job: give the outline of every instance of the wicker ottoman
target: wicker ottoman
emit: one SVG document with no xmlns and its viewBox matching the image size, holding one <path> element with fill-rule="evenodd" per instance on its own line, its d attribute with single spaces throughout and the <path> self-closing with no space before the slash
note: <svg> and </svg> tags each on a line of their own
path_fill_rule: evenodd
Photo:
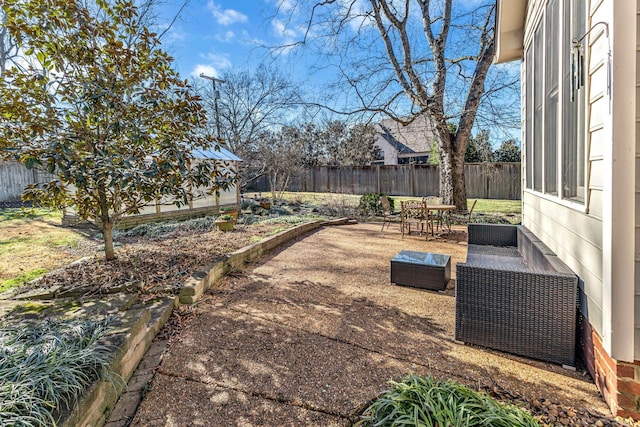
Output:
<svg viewBox="0 0 640 427">
<path fill-rule="evenodd" d="M 411 251 L 402 251 L 391 260 L 391 282 L 400 285 L 404 285 L 422 288 L 424 289 L 441 291 L 445 289 L 451 277 L 451 260 L 449 255 Z"/>
</svg>

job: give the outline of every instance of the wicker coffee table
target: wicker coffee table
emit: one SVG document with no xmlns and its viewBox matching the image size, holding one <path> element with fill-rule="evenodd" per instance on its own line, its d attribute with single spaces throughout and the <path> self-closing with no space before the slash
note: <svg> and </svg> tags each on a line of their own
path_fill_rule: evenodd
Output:
<svg viewBox="0 0 640 427">
<path fill-rule="evenodd" d="M 441 291 L 445 289 L 451 277 L 451 260 L 449 255 L 424 252 L 408 251 L 402 251 L 391 259 L 391 282 L 396 284 L 417 287 L 430 290 L 436 290 Z"/>
</svg>

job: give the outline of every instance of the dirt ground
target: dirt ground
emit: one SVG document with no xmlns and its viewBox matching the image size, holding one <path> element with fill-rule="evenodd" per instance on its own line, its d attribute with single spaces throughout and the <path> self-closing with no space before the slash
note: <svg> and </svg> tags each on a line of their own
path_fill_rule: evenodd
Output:
<svg viewBox="0 0 640 427">
<path fill-rule="evenodd" d="M 399 380 L 407 374 L 432 375 L 440 379 L 453 379 L 502 399 L 525 406 L 549 425 L 620 425 L 608 416 L 609 412 L 589 376 L 583 372 L 454 342 L 455 303 L 452 279 L 445 292 L 433 292 L 390 284 L 390 259 L 402 249 L 450 254 L 453 279 L 456 262 L 464 261 L 466 252 L 466 232 L 458 230 L 447 238 L 402 237 L 397 227 L 380 232 L 380 224 L 366 223 L 325 228 L 290 243 L 221 281 L 198 306 L 198 315 L 184 326 L 175 336 L 133 421 L 133 426 L 350 426 L 366 406 L 387 387 L 389 380 Z"/>
</svg>

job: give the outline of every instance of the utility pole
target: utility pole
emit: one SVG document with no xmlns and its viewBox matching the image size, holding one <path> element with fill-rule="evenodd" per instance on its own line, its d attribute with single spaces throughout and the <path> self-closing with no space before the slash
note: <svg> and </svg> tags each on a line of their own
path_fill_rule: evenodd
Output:
<svg viewBox="0 0 640 427">
<path fill-rule="evenodd" d="M 215 115 L 215 121 L 217 133 L 218 140 L 220 140 L 220 135 L 221 133 L 220 128 L 219 117 L 218 100 L 220 96 L 218 91 L 216 88 L 216 83 L 225 83 L 225 80 L 215 78 L 215 77 L 205 75 L 205 74 L 201 72 L 200 77 L 211 81 L 213 88 L 214 107 Z"/>
</svg>

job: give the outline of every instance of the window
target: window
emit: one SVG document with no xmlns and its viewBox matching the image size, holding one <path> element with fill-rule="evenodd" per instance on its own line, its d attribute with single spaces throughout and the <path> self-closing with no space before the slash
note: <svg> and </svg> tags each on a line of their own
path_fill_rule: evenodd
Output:
<svg viewBox="0 0 640 427">
<path fill-rule="evenodd" d="M 543 102 L 544 84 L 542 71 L 544 63 L 544 51 L 545 47 L 543 35 L 544 27 L 541 22 L 536 30 L 534 40 L 534 73 L 533 77 L 534 81 L 533 95 L 534 111 L 533 134 L 533 162 L 534 166 L 533 175 L 533 188 L 537 191 L 542 191 L 542 162 L 543 158 L 542 154 L 543 140 L 542 136 L 543 122 Z"/>
<path fill-rule="evenodd" d="M 573 52 L 567 49 L 563 54 L 563 98 L 567 101 L 563 105 L 563 133 L 564 137 L 562 148 L 562 197 L 584 203 L 585 187 L 585 136 L 582 130 L 585 126 L 585 89 L 583 84 L 579 85 L 575 91 L 572 81 L 581 80 L 585 77 L 582 75 L 582 66 L 578 67 L 578 62 L 572 60 L 572 55 L 578 55 L 581 61 L 582 52 Z M 585 1 L 565 1 L 564 27 L 573 31 L 565 31 L 563 39 L 563 45 L 570 45 L 572 39 L 579 39 L 586 32 L 586 18 Z"/>
<path fill-rule="evenodd" d="M 558 145 L 557 140 L 558 134 L 557 130 L 558 126 L 558 111 L 559 61 L 558 54 L 559 42 L 558 37 L 553 36 L 559 26 L 558 22 L 559 10 L 558 0 L 553 0 L 548 3 L 546 25 L 548 36 L 546 39 L 545 70 L 545 101 L 544 144 L 544 192 L 548 194 L 557 195 L 557 171 L 558 165 L 557 161 L 558 157 L 557 149 Z"/>
<path fill-rule="evenodd" d="M 534 191 L 578 202 L 584 203 L 585 148 L 584 125 L 585 88 L 573 84 L 578 68 L 572 65 L 572 40 L 581 37 L 585 30 L 586 24 L 585 2 L 581 0 L 548 0 L 541 20 L 537 23 L 532 39 L 525 51 L 525 146 L 526 166 L 525 187 Z"/>
<path fill-rule="evenodd" d="M 525 86 L 525 160 L 526 174 L 525 183 L 527 188 L 531 189 L 533 181 L 533 141 L 532 137 L 533 133 L 533 117 L 532 113 L 533 109 L 532 99 L 533 85 L 533 51 L 532 47 L 528 47 L 525 56 L 526 67 Z"/>
</svg>

